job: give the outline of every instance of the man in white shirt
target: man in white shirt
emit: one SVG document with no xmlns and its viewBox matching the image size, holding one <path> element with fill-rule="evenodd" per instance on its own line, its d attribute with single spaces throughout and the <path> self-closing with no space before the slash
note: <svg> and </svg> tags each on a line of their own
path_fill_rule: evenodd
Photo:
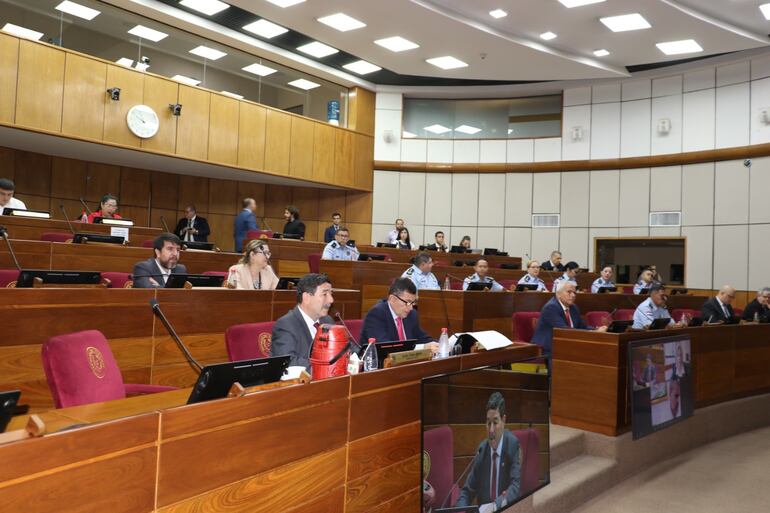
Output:
<svg viewBox="0 0 770 513">
<path fill-rule="evenodd" d="M 4 178 L 0 178 L 0 215 L 4 214 L 6 208 L 25 210 L 27 209 L 26 205 L 20 200 L 14 197 L 13 198 L 15 187 L 14 181 Z"/>
<path fill-rule="evenodd" d="M 150 258 L 135 265 L 133 271 L 133 288 L 164 288 L 170 274 L 187 274 L 186 266 L 178 263 L 182 241 L 173 233 L 163 233 L 153 241 L 154 258 Z"/>
</svg>

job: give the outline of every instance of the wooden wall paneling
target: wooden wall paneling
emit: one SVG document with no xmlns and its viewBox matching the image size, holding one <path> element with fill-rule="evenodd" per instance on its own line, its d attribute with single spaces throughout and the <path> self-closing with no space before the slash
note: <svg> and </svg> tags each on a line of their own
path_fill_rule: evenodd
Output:
<svg viewBox="0 0 770 513">
<path fill-rule="evenodd" d="M 105 109 L 105 104 L 111 101 L 106 91 L 106 82 L 107 64 L 101 61 L 70 53 L 66 53 L 62 119 L 62 133 L 72 136 L 101 141 L 103 137 Z"/>
<path fill-rule="evenodd" d="M 334 212 L 340 213 L 342 217 L 342 225 L 346 225 L 347 221 L 346 214 L 346 192 L 343 190 L 327 189 L 319 189 L 318 215 L 319 221 L 318 241 L 323 241 L 324 230 L 332 223 L 331 217 Z"/>
<path fill-rule="evenodd" d="M 120 195 L 121 168 L 118 166 L 89 162 L 88 165 L 88 173 L 86 187 L 86 195 L 85 199 L 90 209 L 96 211 L 99 207 L 99 203 L 103 195 L 107 194 Z"/>
<path fill-rule="evenodd" d="M 331 126 L 320 123 L 314 123 L 313 154 L 313 163 L 312 178 L 317 181 L 321 182 L 330 183 L 334 183 L 335 145 L 335 138 L 337 130 Z"/>
<path fill-rule="evenodd" d="M 15 176 L 15 194 L 27 203 L 24 195 L 51 196 L 51 181 L 52 157 L 42 154 L 23 151 L 18 151 L 16 155 L 15 164 L 16 169 Z"/>
<path fill-rule="evenodd" d="M 347 127 L 352 130 L 372 136 L 374 135 L 375 116 L 375 93 L 360 87 L 355 87 L 349 90 L 348 117 L 348 122 Z"/>
<path fill-rule="evenodd" d="M 345 219 L 351 223 L 358 223 L 371 224 L 372 220 L 372 194 L 367 192 L 356 192 L 348 191 L 346 195 L 346 211 L 348 215 Z"/>
<path fill-rule="evenodd" d="M 108 64 L 106 71 L 106 86 L 104 94 L 105 99 L 103 137 L 104 141 L 138 148 L 141 144 L 141 140 L 129 131 L 126 121 L 127 112 L 132 106 L 144 103 L 144 74 L 126 68 L 122 66 Z M 109 100 L 106 93 L 106 89 L 116 87 L 121 88 L 120 101 Z"/>
<path fill-rule="evenodd" d="M 149 206 L 137 206 L 125 205 L 120 207 L 119 212 L 123 217 L 132 220 L 136 226 L 148 226 L 150 217 Z"/>
<path fill-rule="evenodd" d="M 290 154 L 290 161 L 289 174 L 294 177 L 306 179 L 311 179 L 313 175 L 314 151 L 314 126 L 318 123 L 295 116 L 294 115 L 291 119 Z"/>
<path fill-rule="evenodd" d="M 264 169 L 270 172 L 285 175 L 289 175 L 291 148 L 291 136 L 292 116 L 276 110 L 268 109 L 267 111 L 265 129 L 265 148 Z"/>
<path fill-rule="evenodd" d="M 169 173 L 150 171 L 151 204 L 152 208 L 171 210 L 175 212 L 178 207 L 179 175 L 174 173 Z"/>
<path fill-rule="evenodd" d="M 144 79 L 143 90 L 143 103 L 153 109 L 159 117 L 160 125 L 158 133 L 153 138 L 140 140 L 142 149 L 171 154 L 175 153 L 177 138 L 177 117 L 172 114 L 168 104 L 177 103 L 179 95 L 179 84 L 173 81 L 149 75 L 143 74 Z M 183 115 L 187 112 L 183 110 Z"/>
<path fill-rule="evenodd" d="M 209 178 L 209 193 L 208 210 L 209 214 L 213 213 L 234 216 L 240 211 L 240 200 L 238 197 L 238 182 L 229 180 Z"/>
<path fill-rule="evenodd" d="M 18 76 L 16 100 L 16 116 L 15 121 L 17 125 L 30 127 L 58 133 L 61 129 L 65 57 L 65 52 L 57 48 L 35 42 L 20 40 Z"/>
<path fill-rule="evenodd" d="M 0 34 L 0 91 L 4 91 L 0 98 L 0 122 L 5 123 L 13 123 L 15 119 L 16 96 L 19 50 L 19 39 L 5 34 Z"/>
<path fill-rule="evenodd" d="M 87 163 L 81 160 L 69 159 L 58 157 L 54 157 L 52 161 L 51 184 L 51 194 L 52 198 L 56 198 L 76 200 L 81 197 L 85 197 L 86 191 L 86 183 L 88 174 Z M 61 214 L 57 206 L 56 212 L 50 211 L 54 217 L 60 218 Z M 71 216 L 76 212 L 69 212 Z"/>
<path fill-rule="evenodd" d="M 180 216 L 185 206 L 190 204 L 194 204 L 198 212 L 205 217 L 209 210 L 209 179 L 204 177 L 200 177 L 184 175 L 179 175 L 179 188 L 177 209 Z"/>
<path fill-rule="evenodd" d="M 149 208 L 150 204 L 150 171 L 141 169 L 121 167 L 121 181 L 119 197 L 119 206 L 132 206 Z"/>
<path fill-rule="evenodd" d="M 161 220 L 162 215 L 169 229 L 170 230 L 174 231 L 177 221 L 181 218 L 181 214 L 175 209 L 168 209 L 152 208 L 150 212 L 149 226 L 159 228 L 165 231 L 165 229 Z"/>
<path fill-rule="evenodd" d="M 79 221 L 81 217 L 83 209 L 78 199 L 67 199 L 52 197 L 51 196 L 49 205 L 46 209 L 50 214 L 53 219 L 64 219 L 64 215 L 61 211 L 60 205 L 64 207 L 66 213 L 71 221 Z"/>
<path fill-rule="evenodd" d="M 283 216 L 286 206 L 292 204 L 293 198 L 293 188 L 288 186 L 274 185 L 265 185 L 265 216 L 271 219 L 280 220 L 280 226 L 271 225 L 275 231 L 282 231 L 284 220 Z"/>
<path fill-rule="evenodd" d="M 208 146 L 208 160 L 231 165 L 238 165 L 239 102 L 235 99 L 223 95 L 211 93 L 210 98 L 209 135 Z"/>
<path fill-rule="evenodd" d="M 216 363 L 227 361 L 227 355 L 223 333 L 212 333 L 210 334 L 194 335 L 190 334 L 186 335 L 184 341 L 186 345 L 195 359 L 205 364 L 210 363 Z M 157 333 L 154 342 L 154 354 L 153 365 L 164 365 L 186 363 L 184 356 L 180 351 L 177 345 L 170 336 L 161 336 Z"/>
<path fill-rule="evenodd" d="M 337 130 L 335 136 L 335 154 L 334 177 L 334 183 L 339 186 L 345 186 L 350 187 L 354 186 L 355 181 L 354 172 L 354 134 L 350 132 L 342 130 Z"/>
<path fill-rule="evenodd" d="M 213 242 L 218 247 L 224 251 L 231 251 L 234 244 L 233 231 L 235 215 L 215 214 L 211 213 L 206 216 L 211 232 L 209 238 L 209 242 Z M 214 271 L 227 271 L 227 267 L 219 269 L 207 269 Z M 237 258 L 234 256 L 232 264 L 236 263 Z"/>
<path fill-rule="evenodd" d="M 421 456 L 417 454 L 405 460 L 352 481 L 347 484 L 347 491 L 345 513 L 360 513 L 367 512 L 389 501 L 395 497 L 402 495 L 419 485 L 421 470 Z M 419 505 L 414 505 L 412 510 L 419 511 Z M 388 511 L 404 511 L 402 510 L 383 510 Z"/>
<path fill-rule="evenodd" d="M 15 177 L 15 160 L 17 151 L 15 149 L 4 147 L 0 147 L 0 175 L 13 181 Z"/>
<path fill-rule="evenodd" d="M 338 513 L 344 510 L 344 506 L 345 490 L 343 486 L 332 490 L 326 489 L 327 493 L 319 496 L 309 502 L 287 510 L 286 513 Z"/>
<path fill-rule="evenodd" d="M 39 196 L 27 195 L 23 197 L 23 200 L 28 209 L 35 210 L 40 210 L 44 211 L 48 209 L 50 205 L 50 197 L 46 196 Z"/>
<path fill-rule="evenodd" d="M 311 221 L 318 221 L 319 217 L 318 206 L 320 189 L 307 187 L 292 187 L 292 202 L 300 211 L 301 218 L 304 222 Z"/>
<path fill-rule="evenodd" d="M 421 488 L 417 486 L 405 493 L 389 500 L 377 507 L 368 509 L 368 513 L 419 513 L 421 510 L 421 497 L 422 493 Z"/>
<path fill-rule="evenodd" d="M 211 92 L 185 85 L 179 85 L 179 103 L 183 105 L 181 115 L 177 117 L 177 127 L 176 154 L 182 156 L 206 161 L 208 154 L 209 131 Z"/>
<path fill-rule="evenodd" d="M 239 167 L 259 170 L 264 169 L 265 165 L 266 111 L 264 107 L 246 102 L 239 102 L 240 111 L 239 116 L 238 143 L 238 150 L 237 163 Z"/>
<path fill-rule="evenodd" d="M 354 165 L 354 185 L 359 188 L 367 190 L 372 190 L 373 182 L 373 162 L 374 142 L 372 137 L 356 134 L 355 137 Z"/>
</svg>

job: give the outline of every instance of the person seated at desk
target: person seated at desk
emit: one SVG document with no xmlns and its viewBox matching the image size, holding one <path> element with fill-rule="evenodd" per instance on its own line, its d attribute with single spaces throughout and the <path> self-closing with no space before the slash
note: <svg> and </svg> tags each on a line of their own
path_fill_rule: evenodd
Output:
<svg viewBox="0 0 770 513">
<path fill-rule="evenodd" d="M 395 228 L 389 232 L 386 238 L 386 242 L 391 244 L 395 244 L 398 239 L 399 230 L 405 227 L 405 223 L 404 220 L 399 218 L 395 220 Z"/>
<path fill-rule="evenodd" d="M 506 415 L 505 401 L 502 394 L 496 391 L 491 394 L 486 405 L 486 419 L 487 437 L 478 445 L 470 471 L 454 507 L 470 506 L 476 500 L 479 505 L 479 512 L 484 513 L 496 511 L 517 500 L 520 493 L 520 447 L 517 437 L 509 430 L 505 429 Z"/>
<path fill-rule="evenodd" d="M 542 292 L 548 291 L 544 281 L 539 278 L 539 273 L 541 269 L 540 263 L 535 260 L 530 260 L 527 265 L 527 274 L 522 277 L 518 282 L 518 284 L 537 284 L 538 287 L 535 291 Z"/>
<path fill-rule="evenodd" d="M 487 261 L 484 259 L 479 259 L 474 266 L 474 274 L 465 278 L 463 282 L 463 290 L 467 290 L 470 283 L 475 283 L 480 282 L 490 284 L 490 291 L 503 291 L 504 287 L 488 275 L 489 266 Z"/>
<path fill-rule="evenodd" d="M 404 227 L 398 230 L 397 238 L 395 242 L 397 249 L 402 249 L 413 250 L 417 248 L 411 241 L 409 232 L 407 228 Z"/>
<path fill-rule="evenodd" d="M 611 287 L 615 287 L 616 285 L 612 280 L 613 272 L 613 268 L 610 266 L 605 266 L 600 273 L 600 277 L 598 278 L 592 283 L 591 290 L 592 293 L 598 293 L 600 288 Z"/>
<path fill-rule="evenodd" d="M 267 242 L 263 239 L 252 239 L 246 244 L 246 248 L 238 263 L 228 268 L 227 288 L 246 290 L 275 290 L 278 284 L 279 279 L 272 268 L 269 261 L 271 254 Z"/>
<path fill-rule="evenodd" d="M 545 355 L 550 355 L 554 328 L 569 328 L 589 330 L 594 328 L 584 323 L 580 315 L 580 311 L 575 304 L 577 293 L 575 283 L 568 281 L 559 283 L 554 297 L 549 300 L 542 308 L 531 342 L 542 346 Z M 607 327 L 603 326 L 594 329 L 599 332 L 605 332 Z"/>
<path fill-rule="evenodd" d="M 133 269 L 133 288 L 160 288 L 164 287 L 168 278 L 172 274 L 187 274 L 186 266 L 178 263 L 180 255 L 181 241 L 178 236 L 172 233 L 163 233 L 153 240 L 153 250 L 156 257 L 137 263 Z"/>
<path fill-rule="evenodd" d="M 470 252 L 471 248 L 471 240 L 470 236 L 466 235 L 464 235 L 461 240 L 459 244 L 460 247 L 465 248 L 466 252 Z"/>
<path fill-rule="evenodd" d="M 328 226 L 325 230 L 324 235 L 324 242 L 327 243 L 331 242 L 335 239 L 335 235 L 341 226 L 341 214 L 338 212 L 334 212 L 332 215 L 332 225 Z"/>
<path fill-rule="evenodd" d="M 666 318 L 671 319 L 668 326 L 673 326 L 674 322 L 667 309 L 666 302 L 667 298 L 664 285 L 657 283 L 653 283 L 650 288 L 649 297 L 639 304 L 634 313 L 632 329 L 647 329 L 655 319 Z"/>
<path fill-rule="evenodd" d="M 404 272 L 401 277 L 410 279 L 415 285 L 418 290 L 427 289 L 440 289 L 439 283 L 436 277 L 431 271 L 434 264 L 431 256 L 425 252 L 419 252 L 413 259 L 413 265 Z"/>
<path fill-rule="evenodd" d="M 313 342 L 317 331 L 321 324 L 334 324 L 333 319 L 327 315 L 334 301 L 331 282 L 326 274 L 309 273 L 303 276 L 299 281 L 296 288 L 297 294 L 297 305 L 275 322 L 272 332 L 270 356 L 291 356 L 289 366 L 303 366 L 310 373 L 311 367 L 309 359 Z"/>
<path fill-rule="evenodd" d="M 353 261 L 358 260 L 360 253 L 357 247 L 348 245 L 349 237 L 350 239 L 349 230 L 345 227 L 340 227 L 335 234 L 335 240 L 327 244 L 324 249 L 321 258 L 325 260 L 342 260 Z"/>
<path fill-rule="evenodd" d="M 93 212 L 87 216 L 86 223 L 94 223 L 94 218 L 107 218 L 122 219 L 121 215 L 117 213 L 118 205 L 118 200 L 116 196 L 110 194 L 106 194 L 101 198 L 99 210 Z"/>
<path fill-rule="evenodd" d="M 427 245 L 426 249 L 432 251 L 448 252 L 448 248 L 445 243 L 445 235 L 443 231 L 437 231 L 434 235 L 435 242 L 431 245 Z"/>
<path fill-rule="evenodd" d="M 196 242 L 207 242 L 210 231 L 209 224 L 205 218 L 197 216 L 196 207 L 192 205 L 185 206 L 185 214 L 183 218 L 178 221 L 174 233 L 178 235 L 183 241 Z"/>
<path fill-rule="evenodd" d="M 716 296 L 709 299 L 704 303 L 701 309 L 701 317 L 704 323 L 710 323 L 725 322 L 734 317 L 734 312 L 731 303 L 735 299 L 736 291 L 731 285 L 725 285 L 720 290 Z"/>
<path fill-rule="evenodd" d="M 242 200 L 242 210 L 236 217 L 234 221 L 234 236 L 235 252 L 240 254 L 243 250 L 243 243 L 246 238 L 248 231 L 258 229 L 255 215 L 257 208 L 255 199 L 247 197 Z"/>
<path fill-rule="evenodd" d="M 560 283 L 570 283 L 574 284 L 577 290 L 577 286 L 576 277 L 578 272 L 579 266 L 575 261 L 569 261 L 564 267 L 564 274 L 560 277 L 554 280 L 552 292 L 555 292 L 557 288 Z"/>
<path fill-rule="evenodd" d="M 544 262 L 541 266 L 542 270 L 551 271 L 564 272 L 565 268 L 561 262 L 562 258 L 562 254 L 559 250 L 555 250 L 551 253 L 549 261 Z"/>
<path fill-rule="evenodd" d="M 292 235 L 297 236 L 304 241 L 305 231 L 305 224 L 300 219 L 300 212 L 294 205 L 288 205 L 285 210 L 284 215 L 286 222 L 283 229 L 283 235 Z"/>
<path fill-rule="evenodd" d="M 633 288 L 633 294 L 640 294 L 642 290 L 646 289 L 650 289 L 654 282 L 652 272 L 649 268 L 645 268 L 639 275 L 639 279 Z"/>
<path fill-rule="evenodd" d="M 5 178 L 0 178 L 0 215 L 3 215 L 6 208 L 10 208 L 14 209 L 23 210 L 27 209 L 26 205 L 20 200 L 14 197 L 15 185 L 12 180 Z"/>
<path fill-rule="evenodd" d="M 757 292 L 757 297 L 746 306 L 742 318 L 747 321 L 767 322 L 770 318 L 770 287 L 764 287 Z"/>
</svg>

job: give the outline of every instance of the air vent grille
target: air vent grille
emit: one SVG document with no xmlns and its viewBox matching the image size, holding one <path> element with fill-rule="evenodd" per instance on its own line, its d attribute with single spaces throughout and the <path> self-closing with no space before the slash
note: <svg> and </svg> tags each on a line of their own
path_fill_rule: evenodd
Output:
<svg viewBox="0 0 770 513">
<path fill-rule="evenodd" d="M 651 227 L 660 227 L 681 226 L 681 212 L 650 212 L 649 225 Z"/>
<path fill-rule="evenodd" d="M 532 214 L 532 226 L 538 228 L 558 228 L 560 225 L 560 214 Z"/>
</svg>

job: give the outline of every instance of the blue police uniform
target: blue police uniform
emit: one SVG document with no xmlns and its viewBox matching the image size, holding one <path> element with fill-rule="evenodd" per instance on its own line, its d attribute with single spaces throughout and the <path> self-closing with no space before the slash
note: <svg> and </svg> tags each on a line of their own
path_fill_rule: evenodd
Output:
<svg viewBox="0 0 770 513">
<path fill-rule="evenodd" d="M 556 292 L 558 285 L 563 282 L 566 282 L 574 284 L 577 289 L 577 284 L 576 280 L 569 277 L 565 272 L 562 276 L 554 280 L 553 286 L 552 288 L 552 292 Z"/>
<path fill-rule="evenodd" d="M 655 319 L 664 318 L 672 318 L 665 307 L 660 307 L 654 304 L 651 297 L 646 299 L 646 300 L 639 304 L 633 315 L 633 329 L 643 329 L 649 326 Z M 672 319 L 669 324 L 674 324 Z"/>
<path fill-rule="evenodd" d="M 610 280 L 604 280 L 601 276 L 592 283 L 591 290 L 592 293 L 598 293 L 599 289 L 603 287 L 616 287 L 615 283 Z"/>
<path fill-rule="evenodd" d="M 417 266 L 413 265 L 403 273 L 401 277 L 409 278 L 415 285 L 418 290 L 425 289 L 440 289 L 438 280 L 432 272 L 423 273 Z"/>
<path fill-rule="evenodd" d="M 633 289 L 633 293 L 636 294 L 640 294 L 641 290 L 644 289 L 649 288 L 652 286 L 653 282 L 647 283 L 643 281 L 640 280 L 634 285 Z"/>
<path fill-rule="evenodd" d="M 524 275 L 518 282 L 518 284 L 537 284 L 539 287 L 535 290 L 539 292 L 542 291 L 548 291 L 544 281 L 538 277 L 533 276 L 529 274 Z"/>
<path fill-rule="evenodd" d="M 487 283 L 491 284 L 491 291 L 503 291 L 504 287 L 492 278 L 488 276 L 483 279 L 480 278 L 476 272 L 474 274 L 465 278 L 463 284 L 463 290 L 467 290 L 470 283 L 480 282 Z"/>
<path fill-rule="evenodd" d="M 322 259 L 327 260 L 357 260 L 360 253 L 358 249 L 354 246 L 343 245 L 336 241 L 332 241 L 325 246 L 322 256 Z"/>
</svg>

